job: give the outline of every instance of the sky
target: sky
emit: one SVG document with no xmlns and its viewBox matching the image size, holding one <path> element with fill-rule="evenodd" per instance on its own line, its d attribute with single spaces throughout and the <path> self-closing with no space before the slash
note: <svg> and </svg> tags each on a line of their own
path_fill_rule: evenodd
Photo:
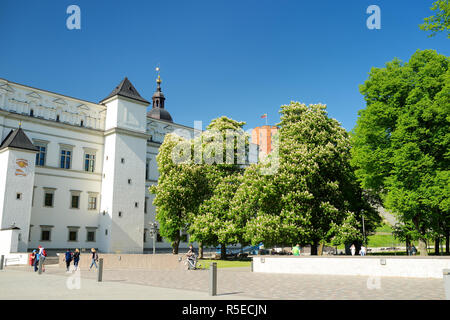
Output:
<svg viewBox="0 0 450 320">
<path fill-rule="evenodd" d="M 280 121 L 280 106 L 294 101 L 326 104 L 329 115 L 341 122 L 345 129 L 352 130 L 356 123 L 358 111 L 366 106 L 358 87 L 367 79 L 372 67 L 381 67 L 396 57 L 406 62 L 416 50 L 433 49 L 448 56 L 450 52 L 449 41 L 444 33 L 431 38 L 417 26 L 433 13 L 430 9 L 433 0 L 324 0 L 320 1 L 292 0 L 134 0 L 120 1 L 98 0 L 0 0 L 0 78 L 26 85 L 98 103 L 107 96 L 126 76 L 145 99 L 150 100 L 156 88 L 156 66 L 160 66 L 163 92 L 166 97 L 166 108 L 171 114 L 175 122 L 192 127 L 195 121 L 202 121 L 204 128 L 213 119 L 224 115 L 233 119 L 246 122 L 246 130 L 266 123 L 260 116 L 268 113 L 268 123 L 275 125 Z M 365 12 L 370 5 L 378 5 L 381 11 L 381 29 L 368 30 L 366 22 L 370 15 Z M 71 15 L 66 12 L 69 5 L 78 5 L 81 11 L 81 29 L 68 30 L 66 22 Z"/>
</svg>

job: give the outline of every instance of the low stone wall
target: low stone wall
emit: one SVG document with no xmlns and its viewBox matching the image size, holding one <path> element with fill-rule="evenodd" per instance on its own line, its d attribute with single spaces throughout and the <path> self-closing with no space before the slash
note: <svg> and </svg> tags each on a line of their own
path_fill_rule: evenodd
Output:
<svg viewBox="0 0 450 320">
<path fill-rule="evenodd" d="M 11 253 L 7 254 L 3 254 L 4 256 L 4 266 L 23 265 L 24 265 L 28 264 L 29 260 L 29 258 L 28 253 Z"/>
<path fill-rule="evenodd" d="M 347 275 L 372 276 L 434 278 L 443 278 L 443 269 L 450 269 L 450 257 L 398 257 L 386 256 L 344 257 L 325 257 L 319 256 L 315 257 L 295 256 L 274 257 L 270 256 L 255 256 L 253 259 L 253 272 L 274 273 L 301 274 L 322 275 Z"/>
<path fill-rule="evenodd" d="M 143 268 L 151 270 L 182 270 L 184 266 L 184 263 L 180 261 L 182 255 L 164 254 L 158 254 L 154 255 L 150 254 L 107 254 L 99 253 L 99 258 L 103 258 L 103 264 L 105 269 L 118 269 L 139 268 Z M 79 267 L 83 269 L 89 268 L 91 263 L 91 254 L 81 254 L 79 263 Z M 66 266 L 64 253 L 59 253 L 59 266 L 65 268 Z M 73 260 L 70 264 L 73 265 Z"/>
</svg>

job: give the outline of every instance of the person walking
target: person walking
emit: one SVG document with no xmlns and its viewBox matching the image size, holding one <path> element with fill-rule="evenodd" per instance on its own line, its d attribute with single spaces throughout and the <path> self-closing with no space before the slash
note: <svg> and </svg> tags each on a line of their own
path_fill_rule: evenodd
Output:
<svg viewBox="0 0 450 320">
<path fill-rule="evenodd" d="M 360 250 L 360 254 L 361 256 L 365 256 L 366 254 L 366 247 L 365 249 L 364 245 L 362 245 Z"/>
<path fill-rule="evenodd" d="M 356 251 L 355 245 L 353 243 L 350 248 L 351 254 L 353 257 L 355 255 Z"/>
<path fill-rule="evenodd" d="M 80 257 L 80 252 L 78 248 L 77 248 L 73 254 L 73 258 L 75 271 L 77 271 L 78 267 L 78 265 Z"/>
<path fill-rule="evenodd" d="M 98 267 L 96 263 L 98 260 L 98 255 L 97 251 L 93 248 L 91 250 L 92 254 L 91 261 L 92 261 L 89 269 L 90 271 L 92 267 L 94 264 L 97 270 L 98 268 Z"/>
<path fill-rule="evenodd" d="M 299 256 L 300 254 L 300 248 L 299 244 L 295 244 L 297 245 L 293 247 L 292 250 L 292 254 L 295 256 Z"/>
<path fill-rule="evenodd" d="M 70 272 L 70 266 L 72 259 L 73 254 L 72 253 L 70 250 L 71 249 L 67 249 L 65 253 L 65 259 L 64 259 L 66 263 L 66 272 Z"/>
<path fill-rule="evenodd" d="M 35 254 L 34 267 L 34 271 L 37 272 L 38 270 L 40 256 L 39 251 L 36 251 Z"/>
<path fill-rule="evenodd" d="M 44 263 L 47 256 L 47 252 L 46 252 L 45 248 L 39 245 L 38 247 L 39 251 L 39 263 L 42 264 L 42 272 L 45 272 L 45 267 Z"/>
<path fill-rule="evenodd" d="M 36 250 L 34 249 L 30 255 L 30 266 L 33 267 L 34 267 L 36 256 Z"/>
</svg>

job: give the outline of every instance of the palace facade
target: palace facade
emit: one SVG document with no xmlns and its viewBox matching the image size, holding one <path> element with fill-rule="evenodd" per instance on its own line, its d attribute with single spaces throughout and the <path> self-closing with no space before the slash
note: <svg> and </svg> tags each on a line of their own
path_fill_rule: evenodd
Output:
<svg viewBox="0 0 450 320">
<path fill-rule="evenodd" d="M 186 137 L 193 137 L 194 128 L 174 123 L 171 114 L 165 109 L 165 97 L 161 90 L 161 81 L 158 77 L 156 90 L 150 102 L 143 98 L 126 77 L 107 97 L 98 103 L 94 103 L 0 79 L 0 252 L 24 252 L 41 245 L 48 249 L 61 250 L 68 248 L 98 248 L 101 252 L 122 253 L 141 253 L 153 247 L 152 239 L 149 234 L 149 224 L 155 221 L 155 208 L 152 204 L 154 196 L 148 192 L 148 187 L 157 183 L 158 175 L 156 156 L 166 133 L 175 132 Z M 159 250 L 171 248 L 169 244 L 158 235 L 156 245 Z M 249 154 L 249 162 L 257 161 L 257 151 Z M 188 235 L 183 235 L 180 247 L 187 247 Z"/>
</svg>

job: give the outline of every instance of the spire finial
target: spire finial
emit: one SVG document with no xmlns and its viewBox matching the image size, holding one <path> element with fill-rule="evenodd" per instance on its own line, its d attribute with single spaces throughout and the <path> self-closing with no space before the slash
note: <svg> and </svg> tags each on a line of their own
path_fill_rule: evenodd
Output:
<svg viewBox="0 0 450 320">
<path fill-rule="evenodd" d="M 162 81 L 160 75 L 160 69 L 159 65 L 158 65 L 155 70 L 157 71 L 158 75 L 156 82 L 157 82 L 157 91 L 161 91 L 161 89 L 160 85 Z"/>
</svg>

